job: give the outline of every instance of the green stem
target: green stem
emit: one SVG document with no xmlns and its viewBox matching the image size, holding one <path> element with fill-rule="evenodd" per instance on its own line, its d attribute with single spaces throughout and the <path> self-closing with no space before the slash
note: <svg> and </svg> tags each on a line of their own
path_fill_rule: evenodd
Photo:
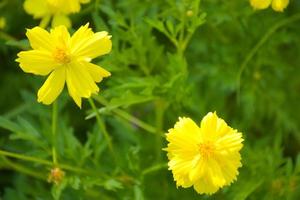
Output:
<svg viewBox="0 0 300 200">
<path fill-rule="evenodd" d="M 300 13 L 299 13 L 287 18 L 282 20 L 277 23 L 268 30 L 265 34 L 251 50 L 247 55 L 242 63 L 237 76 L 237 101 L 240 102 L 240 91 L 241 77 L 243 72 L 246 68 L 248 64 L 260 48 L 270 37 L 273 33 L 274 33 L 280 28 L 290 23 L 300 20 Z"/>
<path fill-rule="evenodd" d="M 7 165 L 15 170 L 16 170 L 24 174 L 26 174 L 33 177 L 40 179 L 45 180 L 45 176 L 44 175 L 30 169 L 19 164 L 17 164 L 4 157 L 3 156 L 4 161 Z"/>
<path fill-rule="evenodd" d="M 126 120 L 131 123 L 132 123 L 149 132 L 149 133 L 156 134 L 157 134 L 156 128 L 137 118 L 133 116 L 121 109 L 116 108 L 111 111 L 113 112 L 122 118 Z M 108 106 L 108 102 L 103 98 L 99 96 L 95 96 L 94 99 L 105 106 Z"/>
<path fill-rule="evenodd" d="M 161 152 L 162 146 L 162 138 L 160 137 L 163 133 L 163 127 L 164 113 L 167 105 L 164 100 L 160 99 L 158 99 L 155 103 L 155 111 L 156 129 L 157 133 L 159 133 L 155 139 L 156 145 L 156 151 L 157 161 L 160 162 L 162 158 L 161 156 L 162 150 Z"/>
<path fill-rule="evenodd" d="M 114 159 L 115 157 L 115 155 L 112 143 L 112 141 L 106 129 L 105 123 L 103 121 L 100 116 L 98 111 L 92 98 L 89 98 L 88 100 L 95 114 L 97 123 L 99 128 L 103 134 L 105 139 L 106 139 L 109 149 L 113 157 Z"/>
<path fill-rule="evenodd" d="M 56 146 L 56 133 L 57 125 L 57 121 L 58 107 L 57 102 L 56 100 L 53 104 L 52 117 L 52 153 L 53 165 L 56 166 L 58 165 L 57 155 Z"/>
<path fill-rule="evenodd" d="M 164 169 L 168 167 L 169 166 L 165 163 L 160 163 L 162 164 L 158 164 L 150 167 L 142 171 L 142 176 L 144 176 L 150 173 L 158 171 L 162 169 Z"/>
<path fill-rule="evenodd" d="M 124 111 L 119 109 L 115 109 L 114 112 L 121 117 L 126 120 L 136 125 L 149 132 L 150 133 L 155 134 L 157 133 L 156 129 L 152 126 L 142 121 L 135 117 Z"/>
<path fill-rule="evenodd" d="M 100 2 L 98 1 L 100 0 L 95 0 L 95 12 L 98 12 L 99 9 L 98 8 Z"/>
<path fill-rule="evenodd" d="M 53 163 L 47 160 L 42 159 L 30 156 L 23 155 L 21 154 L 10 152 L 2 150 L 0 150 L 0 155 L 1 155 L 9 157 L 16 158 L 22 160 L 28 161 L 41 164 L 44 165 L 51 166 L 52 168 L 53 164 Z M 87 173 L 89 172 L 83 169 L 79 168 L 78 168 L 64 164 L 60 164 L 59 166 L 63 169 L 80 173 Z"/>
</svg>

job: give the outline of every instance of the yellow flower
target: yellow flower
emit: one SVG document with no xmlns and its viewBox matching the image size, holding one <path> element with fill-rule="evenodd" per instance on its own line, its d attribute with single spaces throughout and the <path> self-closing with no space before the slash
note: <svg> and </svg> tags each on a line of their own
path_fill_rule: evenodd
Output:
<svg viewBox="0 0 300 200">
<path fill-rule="evenodd" d="M 65 172 L 60 169 L 61 168 L 56 167 L 52 169 L 51 170 L 48 176 L 48 182 L 53 183 L 57 185 L 61 183 L 65 176 Z"/>
<path fill-rule="evenodd" d="M 284 9 L 288 6 L 289 2 L 289 0 L 250 0 L 250 2 L 251 6 L 255 9 L 265 9 L 272 5 L 273 10 L 279 12 L 283 12 Z"/>
<path fill-rule="evenodd" d="M 250 0 L 250 2 L 251 6 L 255 9 L 265 9 L 269 7 L 271 3 L 272 0 Z"/>
<path fill-rule="evenodd" d="M 5 28 L 6 24 L 6 19 L 4 17 L 0 17 L 0 30 Z"/>
<path fill-rule="evenodd" d="M 60 26 L 56 27 L 49 32 L 39 27 L 28 29 L 26 34 L 33 50 L 25 51 L 20 52 L 16 61 L 20 63 L 20 66 L 24 72 L 31 73 L 44 76 L 50 74 L 45 82 L 38 92 L 38 101 L 48 105 L 54 101 L 62 91 L 66 82 L 66 84 L 70 95 L 79 107 L 81 107 L 81 97 L 89 98 L 92 93 L 97 93 L 99 89 L 95 82 L 99 82 L 103 79 L 101 78 L 110 76 L 110 72 L 94 64 L 90 63 L 92 59 L 110 52 L 112 44 L 108 33 L 104 31 L 95 33 L 88 26 L 88 24 L 80 27 L 71 38 L 65 26 Z"/>
<path fill-rule="evenodd" d="M 289 2 L 289 0 L 273 0 L 272 2 L 272 6 L 273 10 L 280 12 L 283 12 L 286 7 L 288 6 Z"/>
<path fill-rule="evenodd" d="M 218 189 L 231 184 L 236 178 L 238 174 L 238 168 L 242 166 L 241 161 L 240 151 L 243 145 L 242 133 L 238 132 L 227 125 L 225 121 L 217 116 L 216 113 L 212 113 L 210 112 L 202 119 L 200 128 L 189 118 L 184 117 L 179 119 L 174 128 L 170 129 L 167 134 L 168 145 L 166 149 L 169 161 L 168 164 L 169 168 L 172 172 L 177 185 L 185 188 L 193 186 L 196 191 L 201 194 L 205 193 L 210 194 L 215 193 Z"/>
<path fill-rule="evenodd" d="M 24 4 L 24 8 L 27 13 L 33 15 L 34 18 L 38 19 L 42 19 L 41 23 L 41 27 L 42 26 L 46 27 L 51 17 L 52 19 L 52 27 L 63 25 L 69 27 L 71 26 L 71 22 L 69 18 L 66 16 L 72 13 L 76 13 L 80 11 L 81 3 L 89 3 L 90 0 L 25 0 Z"/>
</svg>

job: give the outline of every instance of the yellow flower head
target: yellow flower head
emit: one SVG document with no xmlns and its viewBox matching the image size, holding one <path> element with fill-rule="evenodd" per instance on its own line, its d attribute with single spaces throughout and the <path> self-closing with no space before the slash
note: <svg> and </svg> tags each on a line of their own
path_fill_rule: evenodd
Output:
<svg viewBox="0 0 300 200">
<path fill-rule="evenodd" d="M 167 141 L 169 142 L 167 148 L 165 149 L 168 153 L 169 163 L 168 161 L 169 170 L 172 170 L 173 176 L 177 186 L 181 186 L 185 188 L 193 186 L 196 191 L 201 194 L 205 193 L 210 194 L 215 193 L 218 189 L 231 184 L 236 178 L 238 174 L 238 168 L 242 166 L 241 161 L 240 151 L 243 145 L 242 133 L 238 132 L 227 125 L 225 121 L 217 116 L 216 113 L 212 113 L 210 112 L 202 119 L 200 128 L 189 118 L 184 117 L 179 119 L 174 128 L 170 129 L 167 134 Z"/>
<path fill-rule="evenodd" d="M 288 6 L 289 2 L 289 0 L 273 0 L 272 3 L 272 9 L 278 12 L 283 12 L 286 7 Z"/>
<path fill-rule="evenodd" d="M 71 22 L 67 15 L 79 12 L 81 7 L 81 3 L 89 3 L 90 0 L 25 0 L 24 4 L 24 8 L 27 13 L 33 15 L 33 17 L 38 19 L 42 19 L 42 23 L 41 24 L 47 23 L 48 20 L 52 17 L 53 17 L 52 23 L 52 27 L 54 27 L 60 25 L 64 25 L 68 27 L 72 26 L 71 25 Z"/>
<path fill-rule="evenodd" d="M 66 26 L 60 26 L 56 27 L 49 32 L 39 27 L 28 29 L 26 34 L 33 50 L 23 51 L 18 54 L 18 59 L 15 61 L 19 62 L 21 69 L 25 72 L 44 76 L 50 74 L 46 81 L 38 92 L 38 102 L 41 102 L 47 105 L 52 103 L 62 91 L 66 82 L 66 84 L 70 95 L 79 107 L 81 107 L 81 97 L 89 98 L 92 93 L 97 93 L 99 89 L 95 82 L 99 82 L 103 79 L 101 78 L 110 76 L 110 72 L 90 62 L 93 58 L 109 53 L 111 50 L 112 45 L 109 34 L 105 31 L 94 33 L 87 25 L 81 26 L 71 37 L 68 32 Z"/>
<path fill-rule="evenodd" d="M 288 6 L 289 2 L 289 0 L 250 0 L 250 2 L 251 6 L 255 9 L 265 9 L 272 5 L 273 10 L 279 12 L 283 12 L 284 9 Z"/>
<path fill-rule="evenodd" d="M 61 168 L 56 167 L 52 169 L 51 170 L 48 176 L 48 182 L 53 183 L 57 185 L 61 183 L 65 176 L 65 172 L 60 169 Z"/>
<path fill-rule="evenodd" d="M 6 24 L 6 19 L 4 17 L 0 17 L 0 30 L 5 28 Z"/>
</svg>

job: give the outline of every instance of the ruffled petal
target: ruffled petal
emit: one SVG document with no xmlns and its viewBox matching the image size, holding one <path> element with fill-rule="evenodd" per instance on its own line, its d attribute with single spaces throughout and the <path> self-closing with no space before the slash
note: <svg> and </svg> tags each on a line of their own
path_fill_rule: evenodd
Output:
<svg viewBox="0 0 300 200">
<path fill-rule="evenodd" d="M 206 141 L 213 141 L 215 139 L 216 135 L 215 136 L 217 129 L 218 118 L 216 114 L 216 113 L 209 112 L 202 120 L 201 123 L 201 130 L 203 138 Z"/>
<path fill-rule="evenodd" d="M 91 76 L 95 82 L 99 82 L 105 77 L 107 77 L 111 75 L 111 73 L 103 68 L 97 65 L 91 63 L 85 62 L 81 63 L 84 65 Z"/>
<path fill-rule="evenodd" d="M 63 67 L 59 67 L 61 68 L 58 68 L 52 72 L 43 85 L 38 92 L 38 102 L 41 102 L 47 105 L 48 105 L 54 102 L 54 101 L 62 91 L 64 87 L 66 77 L 65 72 L 65 68 Z"/>
<path fill-rule="evenodd" d="M 216 192 L 219 188 L 218 186 L 212 184 L 212 183 L 209 179 L 203 178 L 204 179 L 199 179 L 194 185 L 194 189 L 200 194 L 212 194 Z"/>
<path fill-rule="evenodd" d="M 100 91 L 98 87 L 91 76 L 88 71 L 84 70 L 84 66 L 80 63 L 73 63 L 68 66 L 67 67 L 67 83 L 69 91 L 70 96 L 71 96 L 79 107 L 81 107 L 81 100 L 78 99 L 81 98 L 88 98 L 90 97 L 92 93 L 96 93 Z"/>
<path fill-rule="evenodd" d="M 31 29 L 27 29 L 26 36 L 28 37 L 30 44 L 33 49 L 40 50 L 52 51 L 54 48 L 53 42 L 50 40 L 52 39 L 50 34 L 45 30 L 39 27 L 35 27 Z"/>
<path fill-rule="evenodd" d="M 18 54 L 18 58 L 16 61 L 20 63 L 20 66 L 23 71 L 28 73 L 32 73 L 38 75 L 47 75 L 57 67 L 57 63 L 52 59 L 52 56 L 50 52 L 37 50 L 32 50 L 28 51 L 23 51 Z"/>
</svg>

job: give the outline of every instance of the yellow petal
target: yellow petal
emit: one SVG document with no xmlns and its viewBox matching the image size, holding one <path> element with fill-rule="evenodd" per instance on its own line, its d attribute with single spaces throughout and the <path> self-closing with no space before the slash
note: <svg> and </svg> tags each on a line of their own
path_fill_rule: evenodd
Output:
<svg viewBox="0 0 300 200">
<path fill-rule="evenodd" d="M 58 96 L 62 91 L 64 87 L 65 81 L 65 76 L 66 78 L 65 72 L 65 68 L 63 67 L 59 67 L 61 68 L 58 68 L 52 72 L 43 85 L 38 92 L 38 102 L 41 102 L 47 105 L 51 104 Z"/>
<path fill-rule="evenodd" d="M 51 41 L 51 37 L 49 33 L 45 30 L 39 27 L 35 27 L 31 29 L 29 29 L 27 30 L 26 35 L 28 37 L 30 44 L 33 49 L 39 49 L 43 50 L 52 51 L 54 48 L 53 42 Z"/>
<path fill-rule="evenodd" d="M 283 12 L 286 7 L 288 6 L 289 2 L 289 0 L 273 0 L 272 3 L 272 9 L 278 12 Z"/>
<path fill-rule="evenodd" d="M 240 133 L 235 133 L 237 132 L 225 135 L 217 140 L 216 145 L 217 143 L 217 151 L 224 153 L 234 152 L 238 152 L 243 146 L 242 142 L 243 142 L 242 134 Z"/>
<path fill-rule="evenodd" d="M 207 164 L 205 162 L 207 161 L 203 160 L 199 160 L 197 164 L 189 171 L 189 179 L 193 182 L 197 181 L 197 180 L 202 178 L 204 173 L 207 169 L 206 168 Z"/>
<path fill-rule="evenodd" d="M 60 26 L 58 26 L 50 30 L 50 32 L 53 44 L 57 47 L 56 48 L 66 49 L 69 44 L 70 40 L 70 35 L 66 27 L 62 25 Z"/>
<path fill-rule="evenodd" d="M 87 26 L 85 26 L 81 27 L 73 36 L 71 40 L 72 52 L 72 53 L 78 57 L 86 58 L 91 59 L 108 53 L 111 51 L 112 43 L 110 39 L 110 37 L 107 32 L 103 31 L 104 32 L 98 32 L 94 34 L 93 33 Z"/>
<path fill-rule="evenodd" d="M 216 132 L 217 128 L 218 118 L 216 114 L 216 113 L 209 112 L 202 120 L 201 123 L 201 130 L 203 138 L 206 141 L 210 140 L 214 140 L 216 136 Z"/>
<path fill-rule="evenodd" d="M 97 65 L 91 63 L 85 62 L 81 63 L 87 68 L 87 70 L 95 82 L 99 82 L 105 77 L 107 77 L 111 75 L 111 73 L 103 68 Z"/>
<path fill-rule="evenodd" d="M 226 184 L 224 185 L 229 185 L 235 180 L 236 180 L 238 173 L 238 168 L 242 166 L 241 162 L 241 157 L 239 153 L 237 152 L 233 152 L 235 153 L 232 153 L 224 155 L 216 155 L 216 157 L 215 158 L 218 163 L 221 163 L 222 168 L 223 176 L 226 180 Z"/>
<path fill-rule="evenodd" d="M 46 75 L 48 74 L 57 67 L 57 65 L 52 58 L 52 56 L 50 52 L 37 50 L 31 50 L 29 51 L 23 51 L 18 54 L 18 58 L 16 61 L 20 63 L 20 66 L 23 71 L 28 73 L 32 73 L 38 75 Z"/>
<path fill-rule="evenodd" d="M 69 92 L 72 97 L 78 106 L 81 107 L 81 101 L 78 100 L 79 97 L 89 98 L 90 97 L 92 93 L 97 93 L 99 90 L 98 86 L 95 83 L 88 71 L 84 70 L 84 66 L 82 64 L 78 63 L 71 63 L 67 68 L 67 73 L 66 75 Z"/>
<path fill-rule="evenodd" d="M 72 84 L 72 81 L 74 80 L 70 79 L 70 76 L 67 76 L 67 86 L 69 94 L 73 99 L 78 107 L 81 108 L 82 101 L 80 96 L 77 94 L 76 90 L 75 85 Z"/>
<path fill-rule="evenodd" d="M 65 0 L 66 4 L 67 5 L 68 5 L 69 12 L 74 13 L 75 13 L 79 12 L 81 8 L 80 6 L 80 2 L 77 0 Z"/>
<path fill-rule="evenodd" d="M 72 27 L 71 26 L 71 20 L 65 15 L 59 14 L 55 14 L 57 15 L 54 15 L 51 26 L 54 28 L 55 27 L 62 25 L 66 26 L 68 28 Z"/>
<path fill-rule="evenodd" d="M 265 9 L 269 7 L 271 3 L 272 0 L 250 0 L 250 2 L 251 6 L 255 9 Z"/>
<path fill-rule="evenodd" d="M 43 28 L 47 28 L 51 18 L 51 17 L 50 13 L 49 15 L 45 15 L 44 18 L 43 16 L 40 22 L 39 27 Z"/>
<path fill-rule="evenodd" d="M 219 188 L 219 187 L 212 184 L 210 180 L 206 179 L 199 179 L 194 185 L 194 189 L 200 194 L 212 194 L 216 192 Z"/>
<path fill-rule="evenodd" d="M 47 6 L 47 1 L 43 0 L 25 0 L 24 5 L 23 4 L 25 11 L 29 14 L 30 14 L 34 16 L 34 18 L 42 18 L 44 16 L 49 14 L 48 5 Z"/>
</svg>

